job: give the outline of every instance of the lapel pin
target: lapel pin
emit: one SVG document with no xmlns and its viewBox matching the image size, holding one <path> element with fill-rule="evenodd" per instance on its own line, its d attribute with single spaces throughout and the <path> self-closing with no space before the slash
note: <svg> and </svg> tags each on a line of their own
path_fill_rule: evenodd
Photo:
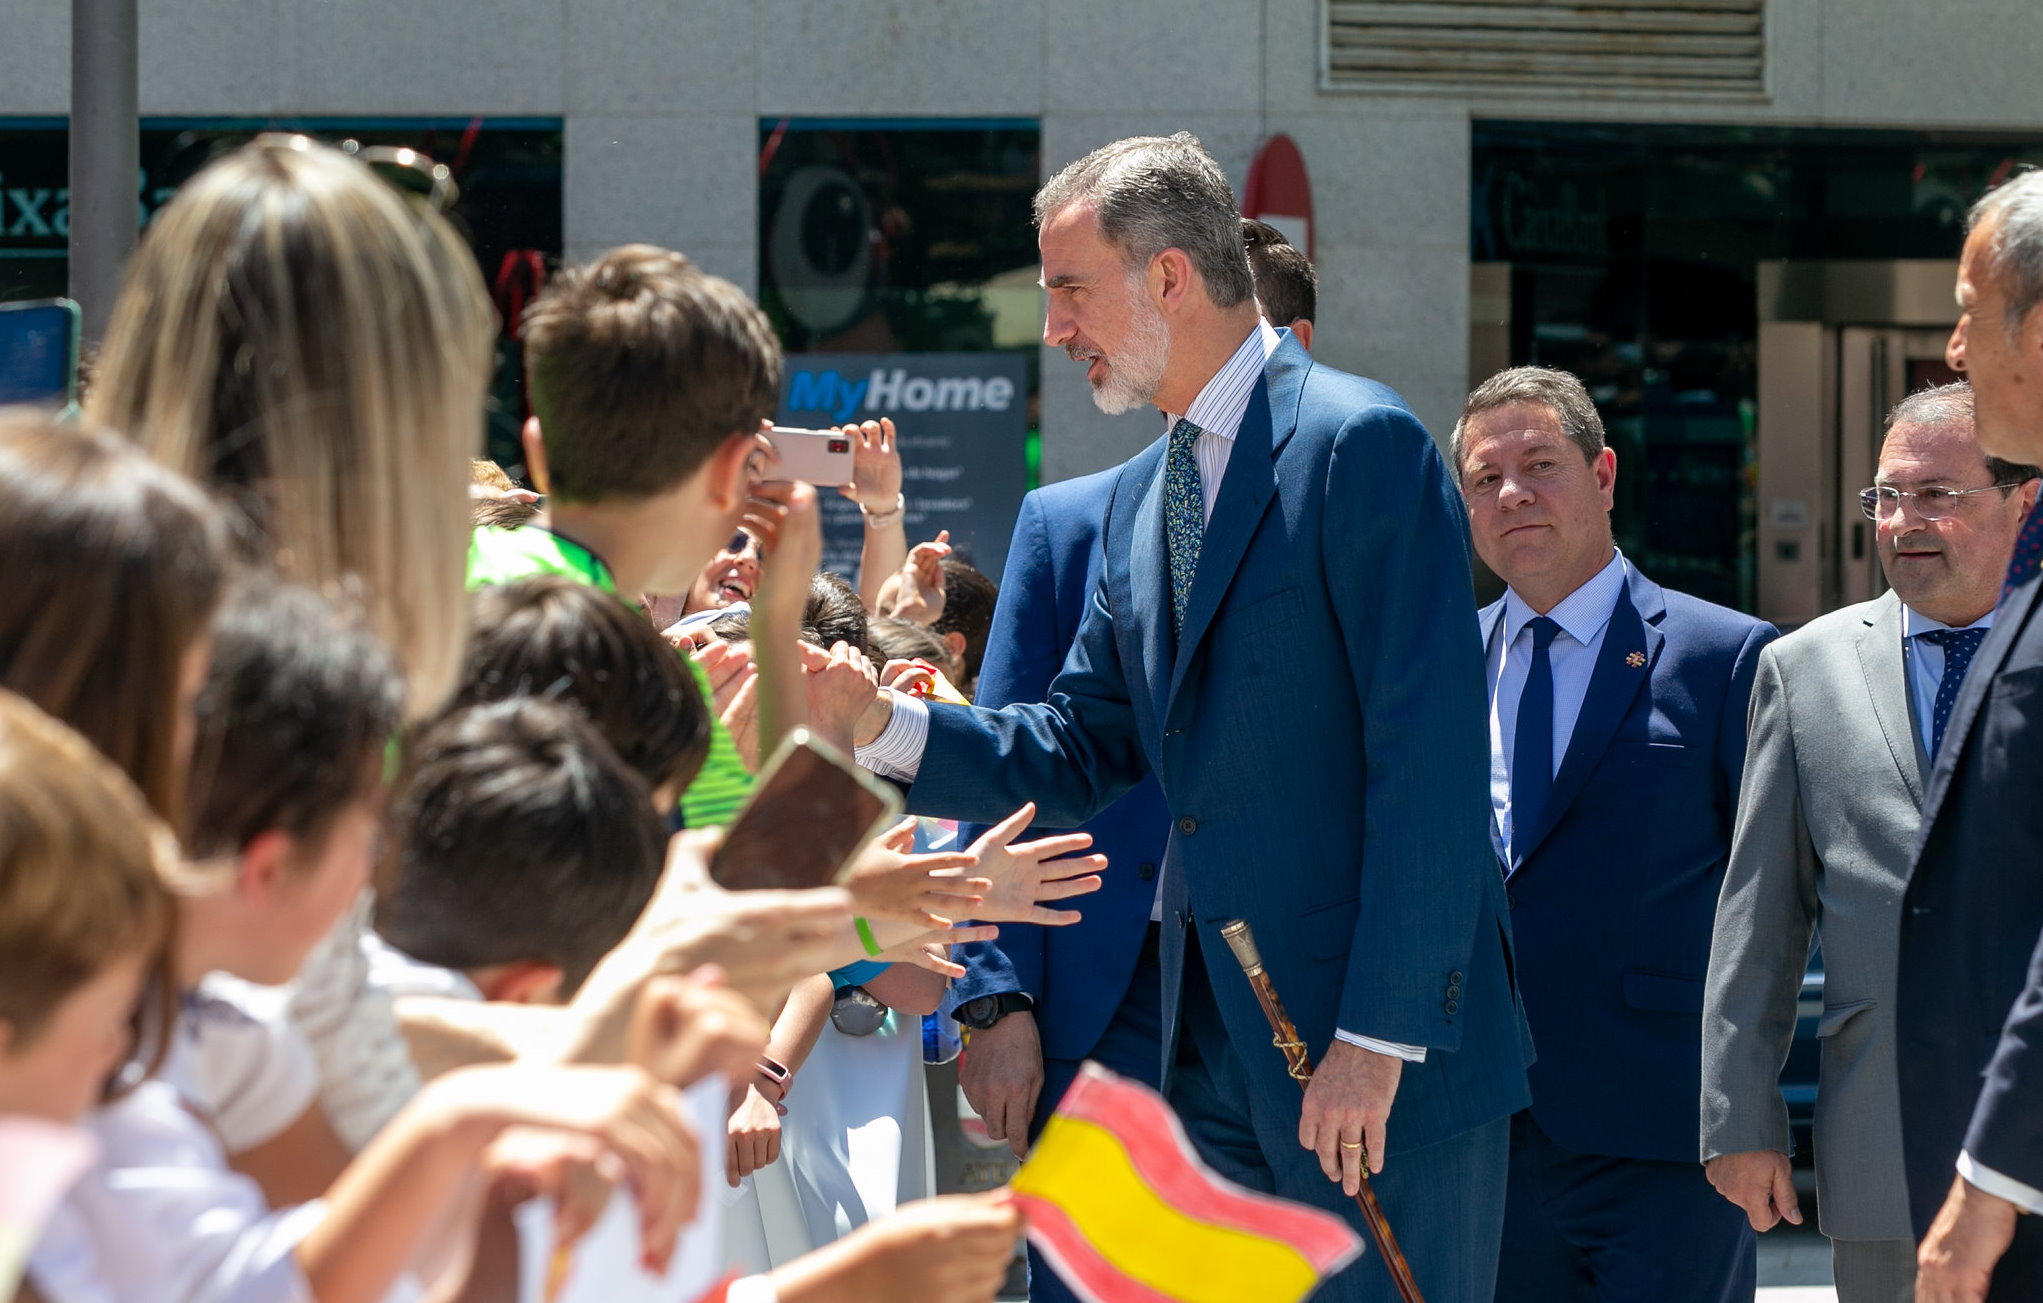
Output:
<svg viewBox="0 0 2043 1303">
<path fill-rule="evenodd" d="M 1625 663 L 1632 668 L 1642 668 L 1646 662 L 1646 658 L 1643 652 L 1635 651 L 1626 656 Z"/>
</svg>

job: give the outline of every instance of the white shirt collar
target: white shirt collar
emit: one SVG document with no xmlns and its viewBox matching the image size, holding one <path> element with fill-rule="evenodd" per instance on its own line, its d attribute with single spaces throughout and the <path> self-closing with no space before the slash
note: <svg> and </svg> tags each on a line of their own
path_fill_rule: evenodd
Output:
<svg viewBox="0 0 2043 1303">
<path fill-rule="evenodd" d="M 1613 547 L 1613 556 L 1603 569 L 1572 592 L 1547 613 L 1578 645 L 1587 646 L 1611 618 L 1626 582 L 1627 564 L 1620 551 Z M 1507 590 L 1504 614 L 1505 645 L 1509 646 L 1537 614 L 1514 590 Z"/>
<path fill-rule="evenodd" d="M 1903 639 L 1915 638 L 1927 632 L 1954 627 L 1925 616 L 1903 602 Z M 1993 625 L 1995 611 L 1991 608 L 1983 617 L 1962 628 L 1988 629 Z"/>
<path fill-rule="evenodd" d="M 1237 436 L 1256 383 L 1261 377 L 1270 357 L 1282 342 L 1282 338 L 1268 322 L 1259 318 L 1256 329 L 1249 334 L 1231 357 L 1207 383 L 1189 405 L 1183 417 L 1204 431 L 1232 441 Z M 1178 416 L 1165 412 L 1166 432 L 1177 423 Z"/>
</svg>

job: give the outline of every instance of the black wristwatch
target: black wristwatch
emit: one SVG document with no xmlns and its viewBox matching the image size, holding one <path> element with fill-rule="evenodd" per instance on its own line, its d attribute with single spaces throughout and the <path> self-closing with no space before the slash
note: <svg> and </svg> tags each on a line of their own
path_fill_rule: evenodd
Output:
<svg viewBox="0 0 2043 1303">
<path fill-rule="evenodd" d="M 1017 991 L 979 997 L 961 1004 L 954 1013 L 955 1020 L 965 1027 L 980 1031 L 988 1030 L 1002 1018 L 1012 1013 L 1033 1011 L 1034 999 Z"/>
</svg>

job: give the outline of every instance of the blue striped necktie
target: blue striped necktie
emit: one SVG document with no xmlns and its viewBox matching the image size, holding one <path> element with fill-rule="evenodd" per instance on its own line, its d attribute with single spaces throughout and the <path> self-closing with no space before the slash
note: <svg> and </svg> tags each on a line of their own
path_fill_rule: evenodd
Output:
<svg viewBox="0 0 2043 1303">
<path fill-rule="evenodd" d="M 1181 418 L 1170 432 L 1165 469 L 1165 517 L 1167 552 L 1170 572 L 1174 634 L 1181 632 L 1197 567 L 1205 527 L 1204 498 L 1194 449 L 1203 429 Z"/>
</svg>

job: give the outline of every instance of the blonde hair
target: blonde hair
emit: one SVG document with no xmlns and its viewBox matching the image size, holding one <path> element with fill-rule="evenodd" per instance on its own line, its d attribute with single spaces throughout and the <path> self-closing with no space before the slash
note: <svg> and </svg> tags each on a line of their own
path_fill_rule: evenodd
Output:
<svg viewBox="0 0 2043 1303">
<path fill-rule="evenodd" d="M 493 312 L 471 251 L 444 218 L 409 202 L 356 159 L 301 136 L 265 135 L 205 168 L 156 215 L 132 263 L 111 322 L 88 408 L 95 420 L 139 439 L 159 460 L 210 487 L 240 513 L 251 552 L 270 557 L 285 577 L 330 592 L 355 588 L 376 632 L 395 650 L 407 675 L 412 715 L 428 713 L 452 690 L 463 650 L 469 461 L 479 448 L 495 335 Z"/>
<path fill-rule="evenodd" d="M 124 956 L 142 954 L 158 975 L 159 999 L 175 998 L 168 967 L 174 918 L 173 891 L 193 889 L 168 830 L 125 776 L 77 733 L 14 693 L 0 691 L 0 1017 L 11 1025 L 14 1047 L 33 1041 L 62 1002 Z"/>
</svg>

